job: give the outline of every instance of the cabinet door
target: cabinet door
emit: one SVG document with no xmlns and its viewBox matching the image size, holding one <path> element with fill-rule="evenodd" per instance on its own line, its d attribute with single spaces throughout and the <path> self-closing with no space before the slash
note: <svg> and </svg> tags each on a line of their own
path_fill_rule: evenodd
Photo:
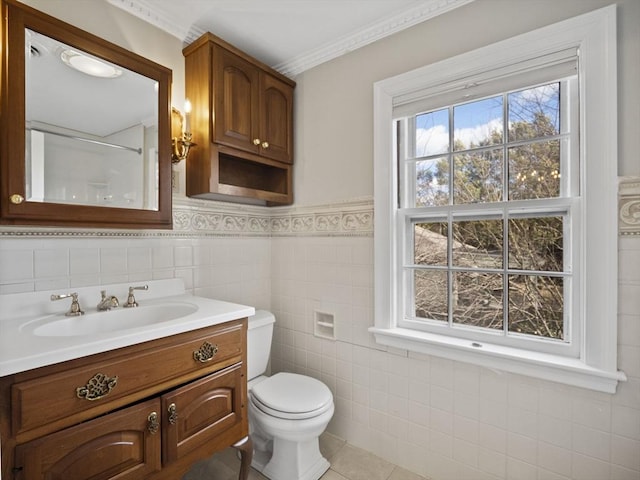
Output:
<svg viewBox="0 0 640 480">
<path fill-rule="evenodd" d="M 157 428 L 160 422 L 160 403 L 157 398 L 143 403 L 49 435 L 16 447 L 15 454 L 15 467 L 19 469 L 18 480 L 105 480 L 109 479 L 128 480 L 137 480 L 161 469 L 161 433 L 153 427 L 153 418 L 151 414 L 155 412 Z"/>
<path fill-rule="evenodd" d="M 178 459 L 206 443 L 209 449 L 222 449 L 247 435 L 247 421 L 245 400 L 246 396 L 246 385 L 242 363 L 239 363 L 162 396 L 163 420 L 163 464 L 167 464 Z"/>
<path fill-rule="evenodd" d="M 213 49 L 213 79 L 214 101 L 213 136 L 215 142 L 255 153 L 259 152 L 261 142 L 258 135 L 259 127 L 259 109 L 258 105 L 259 93 L 259 70 L 253 65 L 223 48 L 216 45 Z"/>
<path fill-rule="evenodd" d="M 293 87 L 270 75 L 262 73 L 260 77 L 261 84 L 260 95 L 260 123 L 261 155 L 276 160 L 287 163 L 293 163 Z"/>
</svg>

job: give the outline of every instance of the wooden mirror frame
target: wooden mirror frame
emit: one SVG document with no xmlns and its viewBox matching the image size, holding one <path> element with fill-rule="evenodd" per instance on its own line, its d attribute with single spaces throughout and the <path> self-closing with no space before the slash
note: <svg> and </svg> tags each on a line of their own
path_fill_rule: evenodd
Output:
<svg viewBox="0 0 640 480">
<path fill-rule="evenodd" d="M 2 21 L 0 25 L 2 44 L 0 71 L 0 224 L 8 225 L 57 226 L 143 229 L 172 227 L 171 194 L 170 86 L 172 78 L 171 70 L 87 32 L 13 0 L 2 0 Z M 146 210 L 56 203 L 19 201 L 26 198 L 25 163 L 25 32 L 27 28 L 47 36 L 149 78 L 158 82 L 158 210 Z"/>
</svg>

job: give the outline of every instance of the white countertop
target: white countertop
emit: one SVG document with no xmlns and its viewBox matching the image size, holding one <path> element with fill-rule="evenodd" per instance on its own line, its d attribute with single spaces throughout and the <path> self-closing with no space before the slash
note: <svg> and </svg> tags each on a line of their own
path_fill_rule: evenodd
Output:
<svg viewBox="0 0 640 480">
<path fill-rule="evenodd" d="M 147 284 L 150 288 L 146 291 L 136 291 L 135 296 L 140 306 L 140 312 L 146 306 L 172 304 L 188 304 L 195 311 L 179 318 L 138 327 L 83 335 L 40 336 L 33 333 L 36 327 L 69 317 L 80 323 L 84 318 L 109 322 L 109 315 L 124 307 L 104 312 L 97 312 L 96 306 L 100 298 L 100 290 L 105 289 L 108 295 L 116 295 L 122 305 L 126 302 L 129 284 L 74 288 L 63 291 L 47 291 L 0 295 L 0 377 L 32 369 L 181 333 L 253 315 L 256 311 L 253 307 L 195 296 L 186 293 L 181 279 L 142 282 L 134 285 Z M 87 316 L 67 317 L 63 314 L 69 310 L 71 299 L 50 301 L 51 294 L 65 294 L 77 291 L 82 308 Z"/>
</svg>

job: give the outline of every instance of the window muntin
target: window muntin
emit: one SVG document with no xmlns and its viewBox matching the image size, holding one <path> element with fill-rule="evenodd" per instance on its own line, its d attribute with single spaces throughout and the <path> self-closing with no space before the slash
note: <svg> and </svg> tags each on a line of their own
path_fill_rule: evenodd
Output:
<svg viewBox="0 0 640 480">
<path fill-rule="evenodd" d="M 572 294 L 572 247 L 570 241 L 575 222 L 572 218 L 576 180 L 567 181 L 569 174 L 576 176 L 577 149 L 568 147 L 577 143 L 569 128 L 569 120 L 576 117 L 577 101 L 567 101 L 577 80 L 573 77 L 531 86 L 398 119 L 399 193 L 398 220 L 405 225 L 400 242 L 402 306 L 397 325 L 414 329 L 440 332 L 444 329 L 450 335 L 575 356 L 580 352 L 572 336 L 581 327 L 570 325 Z"/>
</svg>

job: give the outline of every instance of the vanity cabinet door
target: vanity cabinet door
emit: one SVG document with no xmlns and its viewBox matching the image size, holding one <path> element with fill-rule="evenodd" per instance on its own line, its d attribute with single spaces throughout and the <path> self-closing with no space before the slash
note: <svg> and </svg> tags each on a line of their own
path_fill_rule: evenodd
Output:
<svg viewBox="0 0 640 480">
<path fill-rule="evenodd" d="M 163 464 L 168 464 L 205 445 L 210 449 L 223 448 L 247 435 L 247 412 L 245 403 L 246 393 L 246 383 L 243 363 L 238 363 L 171 392 L 162 396 L 163 426 Z"/>
<path fill-rule="evenodd" d="M 18 473 L 16 480 L 65 480 L 80 479 L 103 480 L 116 478 L 120 480 L 139 480 L 161 469 L 160 403 L 157 398 L 111 414 L 46 436 L 30 442 L 17 446 L 15 452 L 15 469 Z"/>
</svg>

